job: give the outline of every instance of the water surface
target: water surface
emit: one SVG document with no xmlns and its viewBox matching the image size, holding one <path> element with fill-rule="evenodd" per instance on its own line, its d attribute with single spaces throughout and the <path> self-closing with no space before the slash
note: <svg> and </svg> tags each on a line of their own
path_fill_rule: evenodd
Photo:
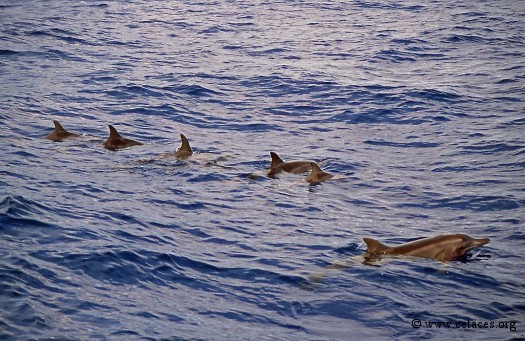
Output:
<svg viewBox="0 0 525 341">
<path fill-rule="evenodd" d="M 524 337 L 524 279 L 525 131 L 525 5 L 516 1 L 476 1 L 458 5 L 445 1 L 274 1 L 256 2 L 66 1 L 9 1 L 0 6 L 0 120 L 3 126 L 0 172 L 0 337 L 7 339 L 102 339 L 307 340 L 460 338 L 507 339 Z M 472 261 L 445 264 L 425 259 L 390 259 L 375 267 L 357 263 L 339 270 L 326 270 L 327 265 L 363 254 L 362 237 L 371 237 L 393 245 L 424 237 L 455 233 L 492 239 Z M 275 179 L 264 177 L 273 150 L 286 160 L 312 159 L 340 179 L 310 187 L 300 175 L 282 175 Z M 114 152 L 101 148 L 110 123 L 126 137 L 142 141 L 145 145 Z M 187 136 L 197 155 L 186 161 L 167 159 L 149 163 L 137 162 L 177 149 L 181 131 Z M 43 139 L 53 128 L 52 120 L 58 120 L 69 130 L 91 138 L 55 143 Z M 495 328 L 427 328 L 431 322 L 495 322 Z M 415 319 L 422 321 L 420 329 L 412 326 Z"/>
</svg>

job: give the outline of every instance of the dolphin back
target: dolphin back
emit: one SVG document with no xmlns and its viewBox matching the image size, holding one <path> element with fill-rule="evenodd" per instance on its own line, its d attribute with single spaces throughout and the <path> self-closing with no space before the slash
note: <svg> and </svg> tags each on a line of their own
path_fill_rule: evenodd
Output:
<svg viewBox="0 0 525 341">
<path fill-rule="evenodd" d="M 59 121 L 55 120 L 53 122 L 55 127 L 53 131 L 48 135 L 44 138 L 46 139 L 57 142 L 68 138 L 72 138 L 79 137 L 79 135 L 66 131 L 60 123 Z"/>
</svg>

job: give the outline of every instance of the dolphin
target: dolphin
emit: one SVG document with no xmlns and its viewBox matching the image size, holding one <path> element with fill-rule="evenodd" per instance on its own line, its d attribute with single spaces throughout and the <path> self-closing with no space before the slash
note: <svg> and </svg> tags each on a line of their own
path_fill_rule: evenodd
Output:
<svg viewBox="0 0 525 341">
<path fill-rule="evenodd" d="M 294 161 L 286 162 L 281 159 L 274 151 L 270 152 L 272 159 L 271 167 L 268 172 L 268 176 L 271 177 L 281 172 L 287 172 L 295 174 L 299 174 L 304 173 L 311 170 L 312 161 L 303 160 L 301 161 Z"/>
<path fill-rule="evenodd" d="M 113 150 L 120 149 L 132 146 L 141 145 L 143 145 L 143 143 L 122 137 L 112 125 L 109 125 L 110 135 L 108 139 L 103 143 L 103 146 L 108 149 Z"/>
<path fill-rule="evenodd" d="M 317 184 L 324 181 L 332 179 L 335 176 L 333 175 L 325 172 L 321 170 L 317 163 L 311 161 L 310 165 L 311 169 L 311 173 L 305 178 L 305 181 L 309 182 L 311 184 Z"/>
<path fill-rule="evenodd" d="M 463 234 L 454 234 L 450 235 L 441 235 L 433 237 L 420 239 L 394 247 L 384 245 L 378 241 L 371 238 L 362 238 L 366 244 L 368 249 L 366 253 L 362 255 L 349 257 L 348 259 L 335 261 L 324 269 L 337 269 L 344 268 L 361 263 L 367 265 L 373 265 L 384 256 L 391 255 L 408 256 L 434 259 L 443 262 L 458 260 L 466 260 L 468 252 L 489 243 L 491 239 L 485 238 L 479 239 L 475 239 Z M 312 283 L 320 283 L 325 276 L 325 271 L 320 272 L 315 272 L 309 275 L 309 278 Z"/>
<path fill-rule="evenodd" d="M 490 239 L 487 238 L 477 239 L 472 238 L 464 234 L 454 234 L 450 235 L 441 235 L 433 237 L 421 239 L 397 246 L 393 247 L 387 246 L 371 238 L 363 238 L 363 241 L 366 243 L 368 250 L 364 256 L 370 258 L 376 257 L 382 255 L 402 255 L 435 259 L 442 262 L 465 259 L 468 252 L 476 248 L 489 243 Z"/>
<path fill-rule="evenodd" d="M 55 127 L 53 131 L 48 135 L 44 138 L 55 142 L 59 142 L 70 138 L 78 138 L 81 136 L 67 131 L 63 128 L 59 121 L 55 120 L 53 120 L 54 125 Z"/>
<path fill-rule="evenodd" d="M 181 133 L 180 135 L 181 141 L 181 146 L 174 152 L 165 153 L 161 154 L 149 159 L 141 160 L 136 161 L 141 164 L 150 163 L 154 162 L 158 160 L 171 158 L 175 158 L 183 160 L 187 159 L 193 155 L 193 151 L 190 145 L 188 140 L 185 135 Z"/>
<path fill-rule="evenodd" d="M 185 135 L 181 133 L 180 135 L 181 141 L 181 146 L 173 153 L 166 153 L 159 156 L 159 158 L 165 158 L 174 157 L 180 159 L 186 159 L 190 157 L 193 153 L 193 152 L 188 140 Z"/>
</svg>

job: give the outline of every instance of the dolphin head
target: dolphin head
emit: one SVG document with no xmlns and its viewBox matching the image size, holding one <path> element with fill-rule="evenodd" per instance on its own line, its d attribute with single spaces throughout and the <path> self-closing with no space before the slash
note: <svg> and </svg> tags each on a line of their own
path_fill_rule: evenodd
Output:
<svg viewBox="0 0 525 341">
<path fill-rule="evenodd" d="M 470 251 L 474 249 L 482 246 L 490 242 L 490 238 L 482 238 L 478 239 L 462 234 L 458 234 L 450 236 L 449 242 L 451 246 L 454 245 L 454 250 L 447 255 L 444 260 L 457 260 L 466 259 L 467 255 Z"/>
<path fill-rule="evenodd" d="M 459 234 L 457 238 L 461 238 L 462 243 L 461 241 L 460 250 L 461 248 L 464 254 L 465 254 L 474 249 L 482 246 L 489 243 L 491 239 L 487 238 L 484 238 L 476 239 L 463 234 Z"/>
</svg>

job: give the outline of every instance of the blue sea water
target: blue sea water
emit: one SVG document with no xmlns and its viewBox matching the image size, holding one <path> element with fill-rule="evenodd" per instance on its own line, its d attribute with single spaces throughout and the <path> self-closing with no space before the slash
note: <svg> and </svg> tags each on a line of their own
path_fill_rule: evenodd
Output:
<svg viewBox="0 0 525 341">
<path fill-rule="evenodd" d="M 0 1 L 0 120 L 2 124 L 0 168 L 0 339 L 235 340 L 477 339 L 519 339 L 525 337 L 525 47 L 525 1 L 295 1 L 110 1 Z M 470 261 L 443 263 L 426 259 L 389 258 L 374 266 L 349 261 L 345 268 L 327 269 L 363 253 L 362 237 L 371 237 L 393 245 L 423 237 L 456 233 L 491 238 L 491 243 L 473 254 Z M 299 174 L 265 178 L 272 150 L 287 160 L 312 159 L 339 178 L 311 187 Z M 126 137 L 142 141 L 145 145 L 112 152 L 101 147 L 110 123 Z M 187 161 L 168 159 L 139 162 L 177 149 L 182 131 L 197 153 Z M 59 120 L 66 129 L 87 137 L 58 143 L 43 139 L 53 128 L 52 120 Z M 451 328 L 430 326 L 430 322 L 452 322 Z"/>
</svg>

